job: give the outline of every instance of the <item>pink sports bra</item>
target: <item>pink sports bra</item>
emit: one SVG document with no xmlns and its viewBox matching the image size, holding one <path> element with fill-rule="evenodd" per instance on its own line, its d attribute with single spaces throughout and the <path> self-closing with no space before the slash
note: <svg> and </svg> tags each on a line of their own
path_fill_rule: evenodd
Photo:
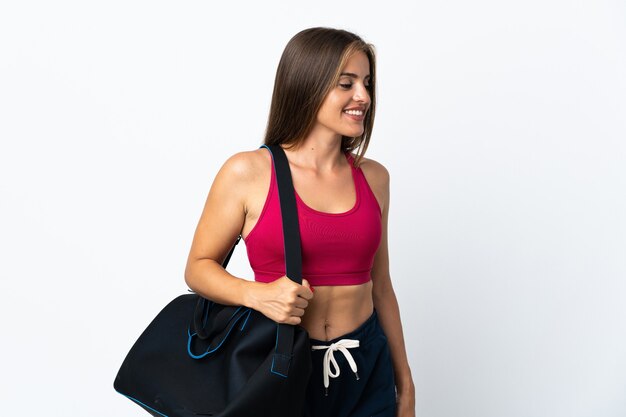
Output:
<svg viewBox="0 0 626 417">
<path fill-rule="evenodd" d="M 350 164 L 356 191 L 356 204 L 349 210 L 342 213 L 329 213 L 318 211 L 306 205 L 296 192 L 296 202 L 298 214 L 302 253 L 302 275 L 312 286 L 321 285 L 349 285 L 362 284 L 369 281 L 375 254 L 381 241 L 381 209 L 361 169 L 353 167 L 353 157 L 347 151 L 345 154 Z M 284 247 L 280 204 L 273 163 L 271 159 L 271 182 L 264 206 L 256 224 L 244 240 L 250 264 L 255 276 L 255 281 L 270 282 L 285 275 Z"/>
</svg>

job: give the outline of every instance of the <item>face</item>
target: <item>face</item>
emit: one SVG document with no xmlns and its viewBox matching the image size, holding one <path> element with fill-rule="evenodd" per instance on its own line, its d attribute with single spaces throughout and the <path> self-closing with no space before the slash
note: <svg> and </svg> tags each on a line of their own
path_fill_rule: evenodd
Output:
<svg viewBox="0 0 626 417">
<path fill-rule="evenodd" d="M 337 134 L 352 137 L 360 136 L 364 132 L 363 121 L 370 105 L 370 85 L 369 62 L 367 55 L 363 52 L 359 51 L 348 60 L 342 71 L 338 82 L 325 98 L 317 115 L 317 124 Z"/>
</svg>

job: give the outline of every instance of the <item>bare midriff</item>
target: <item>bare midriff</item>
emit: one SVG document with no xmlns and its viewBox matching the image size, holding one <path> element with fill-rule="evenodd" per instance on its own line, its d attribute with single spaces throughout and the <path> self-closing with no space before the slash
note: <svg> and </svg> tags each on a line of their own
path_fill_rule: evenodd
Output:
<svg viewBox="0 0 626 417">
<path fill-rule="evenodd" d="M 312 339 L 327 341 L 339 337 L 356 329 L 373 314 L 372 280 L 364 284 L 354 285 L 328 286 L 314 286 L 314 298 L 310 300 L 300 324 L 309 334 Z"/>
</svg>

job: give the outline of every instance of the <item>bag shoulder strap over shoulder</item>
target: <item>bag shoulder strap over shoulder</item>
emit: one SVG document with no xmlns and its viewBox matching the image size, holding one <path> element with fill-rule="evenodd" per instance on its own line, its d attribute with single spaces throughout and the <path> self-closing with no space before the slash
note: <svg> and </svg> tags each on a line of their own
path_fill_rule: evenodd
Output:
<svg viewBox="0 0 626 417">
<path fill-rule="evenodd" d="M 302 264 L 301 243 L 294 187 L 287 157 L 281 146 L 277 145 L 261 145 L 270 151 L 276 174 L 282 219 L 285 260 L 285 275 L 298 284 L 302 285 Z M 277 323 L 277 334 L 271 372 L 282 377 L 287 377 L 293 352 L 294 334 L 294 326 L 289 324 Z M 202 339 L 206 339 L 209 335 L 203 330 L 202 319 L 206 312 L 206 300 L 200 296 L 194 314 L 194 323 L 198 336 Z M 239 235 L 222 264 L 225 269 L 236 247 L 241 239 L 241 235 Z M 195 357 L 199 359 L 207 355 L 206 353 Z"/>
<path fill-rule="evenodd" d="M 286 275 L 296 283 L 302 284 L 302 264 L 301 243 L 295 195 L 291 173 L 288 160 L 284 151 L 280 145 L 261 145 L 269 150 L 272 157 L 272 162 L 274 165 L 279 193 L 283 230 L 284 249 L 285 251 Z M 239 234 L 221 266 L 226 268 L 236 246 L 242 238 Z"/>
<path fill-rule="evenodd" d="M 270 150 L 275 168 L 280 200 L 283 228 L 286 270 L 286 275 L 296 283 L 302 284 L 302 264 L 301 243 L 294 188 L 288 161 L 284 150 L 278 145 L 263 146 Z M 277 329 L 277 337 L 271 372 L 287 378 L 293 350 L 294 326 L 289 324 L 279 323 Z"/>
<path fill-rule="evenodd" d="M 296 283 L 302 284 L 302 264 L 301 243 L 294 187 L 287 157 L 281 146 L 277 145 L 263 146 L 270 150 L 275 168 L 280 200 L 282 218 L 286 269 L 286 275 Z"/>
</svg>

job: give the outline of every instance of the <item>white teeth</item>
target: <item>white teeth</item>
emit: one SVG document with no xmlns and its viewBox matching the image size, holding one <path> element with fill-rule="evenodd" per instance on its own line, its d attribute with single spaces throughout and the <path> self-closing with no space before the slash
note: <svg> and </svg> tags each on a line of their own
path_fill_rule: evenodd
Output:
<svg viewBox="0 0 626 417">
<path fill-rule="evenodd" d="M 359 110 L 344 110 L 344 112 L 348 114 L 360 116 L 363 115 L 363 111 Z"/>
</svg>

